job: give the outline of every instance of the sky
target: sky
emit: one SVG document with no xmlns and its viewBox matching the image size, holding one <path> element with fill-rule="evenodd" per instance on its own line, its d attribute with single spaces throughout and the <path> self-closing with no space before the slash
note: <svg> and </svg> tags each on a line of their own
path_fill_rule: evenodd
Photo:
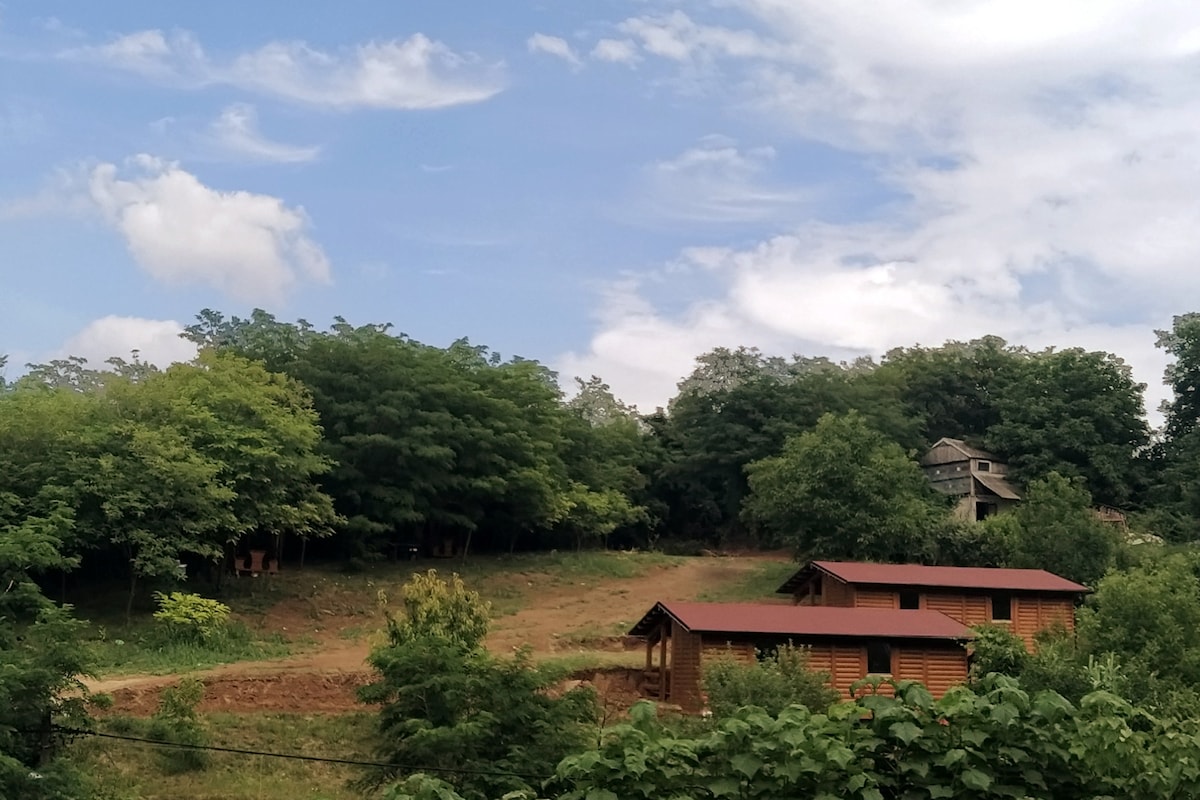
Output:
<svg viewBox="0 0 1200 800">
<path fill-rule="evenodd" d="M 0 0 L 0 353 L 9 353 L 9 378 L 25 364 L 75 354 L 97 364 L 135 349 L 158 365 L 193 355 L 178 333 L 204 307 L 243 317 L 257 306 L 284 320 L 385 322 L 421 341 L 444 346 L 459 337 L 551 365 L 564 381 L 597 374 L 644 412 L 665 404 L 698 355 L 719 345 L 840 359 L 993 334 L 1030 347 L 1077 346 L 1120 354 L 1145 384 L 1151 412 L 1165 395 L 1154 331 L 1200 303 L 1200 3 L 1177 0 L 874 0 L 870 4 L 801 0 L 547 0 L 317 3 Z"/>
</svg>

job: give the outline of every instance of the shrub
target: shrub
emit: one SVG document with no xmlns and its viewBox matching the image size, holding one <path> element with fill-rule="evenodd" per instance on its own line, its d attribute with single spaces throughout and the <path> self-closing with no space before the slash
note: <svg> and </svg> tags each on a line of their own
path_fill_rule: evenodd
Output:
<svg viewBox="0 0 1200 800">
<path fill-rule="evenodd" d="M 455 576 L 447 583 L 432 572 L 414 576 L 402 591 L 406 617 L 389 620 L 388 642 L 373 651 L 368 660 L 377 673 L 377 680 L 359 691 L 360 700 L 380 705 L 378 757 L 387 762 L 425 765 L 446 771 L 445 780 L 467 800 L 483 800 L 530 788 L 521 775 L 550 774 L 560 759 L 582 747 L 588 723 L 596 723 L 597 709 L 593 691 L 579 687 L 557 697 L 551 690 L 553 675 L 534 666 L 526 650 L 507 660 L 493 656 L 482 646 L 488 623 L 487 605 Z M 380 770 L 361 781 L 363 787 L 376 787 L 396 778 L 396 770 Z"/>
<path fill-rule="evenodd" d="M 209 757 L 206 751 L 192 748 L 208 744 L 209 738 L 196 713 L 195 708 L 203 697 L 205 687 L 201 681 L 191 678 L 184 678 L 177 685 L 164 688 L 158 709 L 147 726 L 147 738 L 182 746 L 160 748 L 158 754 L 163 770 L 170 774 L 201 770 L 209 765 Z"/>
<path fill-rule="evenodd" d="M 708 705 L 715 718 L 731 717 L 740 707 L 755 706 L 775 716 L 790 705 L 801 705 L 815 711 L 823 711 L 840 696 L 828 686 L 829 675 L 809 670 L 808 649 L 787 644 L 780 647 L 773 653 L 765 654 L 756 664 L 746 664 L 729 657 L 715 659 L 706 665 L 703 675 L 704 688 L 708 696 Z"/>
<path fill-rule="evenodd" d="M 230 608 L 221 602 L 203 597 L 194 593 L 174 592 L 167 594 L 156 592 L 154 596 L 159 608 L 154 614 L 154 618 L 164 623 L 172 639 L 184 641 L 210 641 L 218 637 L 227 630 L 230 612 Z"/>
</svg>

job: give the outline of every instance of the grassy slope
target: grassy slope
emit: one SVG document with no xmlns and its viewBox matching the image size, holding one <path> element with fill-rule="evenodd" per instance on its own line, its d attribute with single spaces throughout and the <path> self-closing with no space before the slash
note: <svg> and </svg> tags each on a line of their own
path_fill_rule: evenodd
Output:
<svg viewBox="0 0 1200 800">
<path fill-rule="evenodd" d="M 633 578 L 659 566 L 685 560 L 656 554 L 584 552 L 473 559 L 468 563 L 429 561 L 401 564 L 380 564 L 352 576 L 317 567 L 267 580 L 237 582 L 224 598 L 249 625 L 281 602 L 299 602 L 312 608 L 315 619 L 330 611 L 338 621 L 362 620 L 345 629 L 343 638 L 352 638 L 374 627 L 377 592 L 393 594 L 412 572 L 432 568 L 447 573 L 457 571 L 493 605 L 497 617 L 517 612 L 536 596 L 530 586 L 563 585 Z M 347 784 L 362 773 L 355 767 L 229 754 L 213 754 L 211 764 L 205 771 L 172 775 L 165 770 L 153 747 L 134 743 L 94 739 L 79 741 L 73 746 L 101 787 L 103 800 L 346 800 L 363 797 Z M 372 712 L 345 714 L 204 714 L 215 745 L 362 759 L 371 759 Z M 752 601 L 770 599 L 773 591 L 796 567 L 786 562 L 759 562 L 733 582 L 706 586 L 697 599 L 720 601 Z M 105 646 L 131 658 L 119 665 L 129 671 L 149 665 L 167 672 L 171 666 L 189 666 L 213 659 L 259 658 L 250 649 L 213 654 L 153 653 L 110 642 Z M 606 664 L 638 664 L 643 653 L 597 652 L 565 654 L 545 662 L 564 670 Z M 610 635 L 618 631 L 583 627 L 583 634 Z M 124 729 L 135 736 L 145 722 L 134 720 Z M 304 643 L 293 640 L 273 645 L 286 649 L 304 647 Z M 145 615 L 134 629 L 145 631 L 150 619 Z M 123 630 L 116 624 L 107 630 L 109 639 Z"/>
<path fill-rule="evenodd" d="M 359 767 L 235 754 L 212 753 L 210 765 L 202 771 L 172 774 L 164 766 L 159 755 L 161 748 L 138 743 L 90 738 L 72 746 L 100 790 L 99 797 L 107 800 L 360 800 L 364 796 L 347 785 L 362 774 Z M 360 712 L 340 715 L 246 714 L 211 714 L 203 716 L 213 745 L 285 753 L 313 754 L 328 757 L 371 760 L 370 737 L 375 715 Z M 143 735 L 144 721 L 132 720 L 122 724 L 105 726 L 131 736 Z"/>
<path fill-rule="evenodd" d="M 240 661 L 278 658 L 313 649 L 321 637 L 357 640 L 379 628 L 378 600 L 382 596 L 394 597 L 413 572 L 434 569 L 444 574 L 457 572 L 492 605 L 495 618 L 514 614 L 526 605 L 530 588 L 637 577 L 656 566 L 680 562 L 680 558 L 654 553 L 588 551 L 471 558 L 466 564 L 456 560 L 425 560 L 414 562 L 382 562 L 353 575 L 322 565 L 265 578 L 229 580 L 216 596 L 231 607 L 240 624 L 231 636 L 207 646 L 164 642 L 148 609 L 141 610 L 127 626 L 121 612 L 125 598 L 118 592 L 97 592 L 77 609 L 80 616 L 92 622 L 91 640 L 97 656 L 97 671 L 103 676 L 182 673 Z M 280 630 L 271 610 L 283 602 L 310 627 L 321 630 L 332 623 L 333 631 Z M 203 584 L 190 589 L 207 594 Z"/>
</svg>

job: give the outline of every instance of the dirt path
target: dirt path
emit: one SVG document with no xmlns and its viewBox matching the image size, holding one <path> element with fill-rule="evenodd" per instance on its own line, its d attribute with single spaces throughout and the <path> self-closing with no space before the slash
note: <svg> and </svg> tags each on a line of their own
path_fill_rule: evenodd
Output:
<svg viewBox="0 0 1200 800">
<path fill-rule="evenodd" d="M 658 600 L 690 600 L 712 586 L 737 580 L 760 563 L 761 558 L 702 558 L 654 568 L 635 578 L 579 581 L 573 584 L 547 581 L 545 586 L 538 586 L 536 576 L 526 590 L 526 605 L 518 613 L 495 620 L 487 646 L 502 655 L 528 643 L 541 656 L 585 651 L 602 645 L 590 640 L 616 639 Z M 365 662 L 371 646 L 365 641 L 351 642 L 338 638 L 333 628 L 315 651 L 275 660 L 240 662 L 188 674 L 203 680 L 207 687 L 200 710 L 261 711 L 339 711 L 355 707 L 354 690 L 370 678 Z M 85 682 L 91 691 L 113 694 L 114 710 L 124 713 L 153 713 L 161 688 L 176 683 L 181 675 L 130 675 Z"/>
</svg>

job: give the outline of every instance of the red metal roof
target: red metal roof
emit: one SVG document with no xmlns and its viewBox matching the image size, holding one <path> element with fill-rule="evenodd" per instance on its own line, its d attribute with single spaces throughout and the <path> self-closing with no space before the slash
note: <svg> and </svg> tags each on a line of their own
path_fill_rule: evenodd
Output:
<svg viewBox="0 0 1200 800">
<path fill-rule="evenodd" d="M 903 564 L 881 564 L 858 562 L 812 561 L 811 566 L 850 584 L 909 586 L 1059 593 L 1083 593 L 1091 591 L 1086 587 L 1041 569 L 1022 569 L 934 566 Z"/>
<path fill-rule="evenodd" d="M 668 615 L 692 632 L 725 633 L 805 637 L 855 637 L 862 638 L 966 640 L 973 636 L 968 628 L 940 612 L 925 610 L 906 610 L 738 603 L 659 602 L 630 631 L 631 635 L 646 635 L 664 615 Z"/>
</svg>

